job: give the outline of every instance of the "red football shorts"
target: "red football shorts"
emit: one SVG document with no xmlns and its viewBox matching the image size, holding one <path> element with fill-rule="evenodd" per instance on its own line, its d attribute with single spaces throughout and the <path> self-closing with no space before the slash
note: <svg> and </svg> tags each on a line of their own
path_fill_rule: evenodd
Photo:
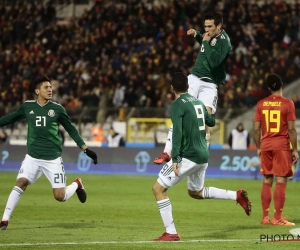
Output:
<svg viewBox="0 0 300 250">
<path fill-rule="evenodd" d="M 271 175 L 284 177 L 288 177 L 293 176 L 292 167 L 292 155 L 290 151 L 261 151 L 261 162 L 260 173 L 264 175 Z"/>
</svg>

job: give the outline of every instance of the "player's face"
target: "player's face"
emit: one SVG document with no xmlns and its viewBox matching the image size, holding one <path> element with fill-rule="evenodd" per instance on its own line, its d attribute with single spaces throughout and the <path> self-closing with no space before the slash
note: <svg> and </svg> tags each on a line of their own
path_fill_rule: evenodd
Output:
<svg viewBox="0 0 300 250">
<path fill-rule="evenodd" d="M 36 89 L 36 92 L 38 96 L 39 100 L 43 100 L 47 101 L 51 99 L 52 99 L 52 87 L 50 83 L 51 82 L 43 82 L 40 87 L 41 88 Z"/>
<path fill-rule="evenodd" d="M 221 30 L 221 24 L 217 25 L 217 27 L 214 23 L 214 20 L 205 20 L 204 24 L 205 32 L 207 32 L 211 38 L 212 37 L 213 37 L 219 34 Z"/>
</svg>

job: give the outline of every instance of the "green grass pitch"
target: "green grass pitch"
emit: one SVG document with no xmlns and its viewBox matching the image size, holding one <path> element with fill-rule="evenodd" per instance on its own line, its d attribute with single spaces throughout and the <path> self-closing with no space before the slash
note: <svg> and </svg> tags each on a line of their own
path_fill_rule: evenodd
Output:
<svg viewBox="0 0 300 250">
<path fill-rule="evenodd" d="M 78 200 L 76 194 L 63 204 L 54 200 L 50 185 L 44 176 L 27 189 L 23 195 L 10 221 L 8 230 L 0 232 L 0 249 L 120 249 L 244 249 L 300 249 L 300 242 L 260 242 L 260 235 L 289 234 L 290 227 L 268 226 L 260 225 L 261 215 L 260 196 L 261 180 L 213 179 L 206 179 L 205 185 L 234 190 L 242 188 L 247 190 L 253 205 L 253 211 L 251 216 L 247 216 L 241 207 L 231 200 L 194 200 L 187 195 L 185 180 L 168 191 L 173 208 L 173 214 L 176 227 L 181 237 L 181 242 L 168 242 L 162 243 L 152 242 L 152 239 L 161 235 L 164 229 L 151 188 L 157 177 L 81 175 L 88 195 L 86 204 L 81 204 Z M 299 183 L 290 180 L 287 188 L 286 203 L 283 215 L 288 215 L 290 220 L 296 223 L 295 228 L 300 227 L 299 198 Z M 0 172 L 0 179 L 1 188 L 0 195 L 0 215 L 1 217 L 9 194 L 15 183 L 16 173 L 8 173 Z M 67 184 L 70 184 L 76 176 L 68 174 Z"/>
</svg>

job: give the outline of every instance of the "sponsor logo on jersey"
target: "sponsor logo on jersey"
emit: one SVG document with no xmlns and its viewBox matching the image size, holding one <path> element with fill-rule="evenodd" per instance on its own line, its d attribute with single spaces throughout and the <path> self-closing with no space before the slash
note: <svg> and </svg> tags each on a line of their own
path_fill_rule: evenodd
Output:
<svg viewBox="0 0 300 250">
<path fill-rule="evenodd" d="M 28 113 L 30 114 L 34 114 L 34 111 L 32 110 Z"/>
<path fill-rule="evenodd" d="M 48 116 L 53 117 L 55 116 L 55 111 L 51 109 L 51 110 L 48 111 Z"/>
</svg>

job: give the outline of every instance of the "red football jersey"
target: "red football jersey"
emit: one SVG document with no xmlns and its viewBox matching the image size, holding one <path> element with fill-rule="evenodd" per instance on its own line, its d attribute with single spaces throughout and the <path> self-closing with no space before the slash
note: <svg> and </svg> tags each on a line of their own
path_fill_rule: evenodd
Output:
<svg viewBox="0 0 300 250">
<path fill-rule="evenodd" d="M 261 122 L 261 129 L 262 133 L 261 142 L 261 151 L 282 150 L 290 150 L 290 141 L 288 133 L 288 121 L 292 121 L 296 120 L 295 107 L 293 101 L 289 99 L 279 96 L 272 95 L 258 102 L 254 119 L 257 122 Z"/>
</svg>

